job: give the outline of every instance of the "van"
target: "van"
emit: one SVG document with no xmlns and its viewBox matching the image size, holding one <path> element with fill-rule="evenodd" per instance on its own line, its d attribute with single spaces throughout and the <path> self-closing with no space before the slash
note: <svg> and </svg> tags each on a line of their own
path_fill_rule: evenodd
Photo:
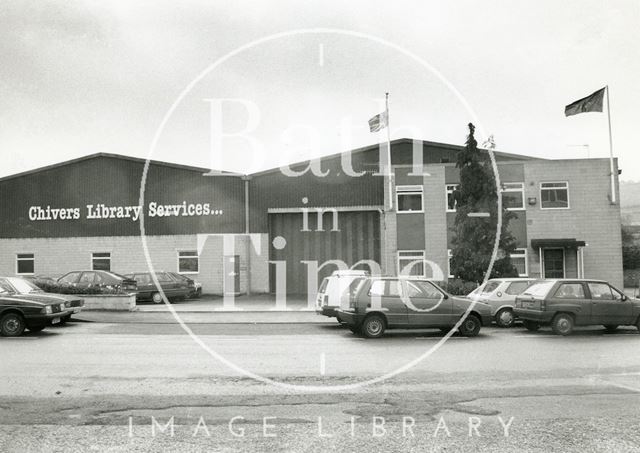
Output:
<svg viewBox="0 0 640 453">
<path fill-rule="evenodd" d="M 324 278 L 318 290 L 316 301 L 316 314 L 323 315 L 329 317 L 337 317 L 336 310 L 341 307 L 347 308 L 349 304 L 349 300 L 352 294 L 362 280 L 370 275 L 369 271 L 359 270 L 336 270 L 328 277 Z"/>
</svg>

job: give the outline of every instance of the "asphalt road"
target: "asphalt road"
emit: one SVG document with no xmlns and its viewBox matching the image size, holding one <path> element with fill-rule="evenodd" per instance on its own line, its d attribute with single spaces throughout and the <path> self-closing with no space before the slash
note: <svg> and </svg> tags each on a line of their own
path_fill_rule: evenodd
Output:
<svg viewBox="0 0 640 453">
<path fill-rule="evenodd" d="M 363 340 L 334 324 L 193 324 L 193 339 L 177 325 L 73 323 L 15 339 L 0 338 L 0 451 L 333 451 L 640 451 L 640 334 L 630 327 L 608 335 L 601 329 L 581 329 L 570 337 L 558 337 L 545 330 L 534 333 L 521 329 L 485 328 L 477 339 L 454 336 L 444 343 L 439 331 L 394 332 L 379 340 Z M 370 385 L 360 385 L 414 363 L 400 374 Z M 271 380 L 277 384 L 263 383 L 238 369 Z"/>
</svg>

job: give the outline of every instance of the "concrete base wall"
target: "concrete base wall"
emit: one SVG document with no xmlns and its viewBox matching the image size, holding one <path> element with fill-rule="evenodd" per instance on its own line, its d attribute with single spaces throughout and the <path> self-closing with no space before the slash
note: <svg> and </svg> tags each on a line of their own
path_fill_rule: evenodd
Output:
<svg viewBox="0 0 640 453">
<path fill-rule="evenodd" d="M 132 311 L 136 310 L 136 300 L 135 293 L 131 295 L 81 295 L 85 303 L 83 310 L 102 310 L 125 311 Z"/>
</svg>

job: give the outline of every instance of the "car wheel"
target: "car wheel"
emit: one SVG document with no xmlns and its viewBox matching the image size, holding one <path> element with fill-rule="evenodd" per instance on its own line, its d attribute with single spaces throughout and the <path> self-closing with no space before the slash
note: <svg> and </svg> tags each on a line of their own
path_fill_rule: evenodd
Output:
<svg viewBox="0 0 640 453">
<path fill-rule="evenodd" d="M 506 328 L 512 327 L 514 323 L 515 317 L 512 308 L 503 308 L 496 313 L 495 318 L 496 323 L 499 327 Z"/>
<path fill-rule="evenodd" d="M 619 325 L 604 325 L 605 328 L 607 332 L 615 332 L 617 330 L 618 326 Z"/>
<path fill-rule="evenodd" d="M 554 333 L 565 336 L 569 335 L 573 332 L 574 322 L 572 315 L 562 313 L 555 316 L 552 323 L 552 329 Z"/>
<path fill-rule="evenodd" d="M 25 321 L 21 315 L 16 313 L 10 313 L 3 316 L 0 320 L 0 332 L 3 336 L 12 337 L 20 336 L 24 331 L 26 327 Z"/>
<path fill-rule="evenodd" d="M 156 304 L 159 304 L 163 302 L 163 299 L 160 293 L 158 292 L 154 292 L 152 295 L 152 302 Z"/>
<path fill-rule="evenodd" d="M 467 337 L 472 337 L 477 336 L 481 328 L 481 321 L 477 316 L 473 315 L 468 315 L 464 320 L 461 325 L 459 329 L 460 334 Z"/>
<path fill-rule="evenodd" d="M 524 327 L 528 330 L 531 331 L 535 331 L 539 330 L 540 326 L 540 324 L 536 322 L 528 320 L 524 320 L 523 323 Z"/>
<path fill-rule="evenodd" d="M 361 329 L 361 333 L 368 338 L 378 338 L 382 336 L 386 328 L 386 324 L 384 318 L 380 315 L 374 314 L 368 316 L 363 322 Z"/>
<path fill-rule="evenodd" d="M 42 331 L 45 327 L 44 325 L 40 325 L 40 326 L 29 327 L 28 330 L 35 333 Z"/>
</svg>

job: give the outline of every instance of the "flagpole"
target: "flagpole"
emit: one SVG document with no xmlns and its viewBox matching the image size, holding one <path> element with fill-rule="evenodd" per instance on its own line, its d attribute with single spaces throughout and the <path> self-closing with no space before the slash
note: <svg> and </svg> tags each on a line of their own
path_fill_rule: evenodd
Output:
<svg viewBox="0 0 640 453">
<path fill-rule="evenodd" d="M 393 199 L 392 176 L 391 153 L 390 126 L 389 109 L 388 97 L 389 99 L 389 94 L 387 91 L 385 94 L 385 104 L 387 120 L 387 125 L 386 129 L 387 133 L 387 152 L 388 166 L 389 204 L 389 210 L 393 210 Z"/>
<path fill-rule="evenodd" d="M 610 107 L 609 88 L 607 84 L 606 88 L 607 102 L 607 111 L 608 125 L 609 137 L 610 159 L 611 185 L 612 196 L 611 200 L 614 205 L 616 202 L 615 179 L 614 171 L 613 147 L 612 142 L 611 117 L 610 112 Z"/>
</svg>

